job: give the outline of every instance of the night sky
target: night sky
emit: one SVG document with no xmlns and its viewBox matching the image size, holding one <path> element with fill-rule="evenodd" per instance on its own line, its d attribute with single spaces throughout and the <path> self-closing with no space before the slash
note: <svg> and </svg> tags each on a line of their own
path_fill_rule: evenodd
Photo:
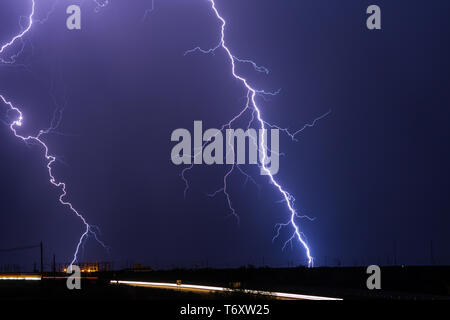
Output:
<svg viewBox="0 0 450 320">
<path fill-rule="evenodd" d="M 296 242 L 282 251 L 283 243 L 291 236 L 287 229 L 272 243 L 275 224 L 290 219 L 280 195 L 254 165 L 245 167 L 258 183 L 259 189 L 236 171 L 230 178 L 229 190 L 241 224 L 230 216 L 223 193 L 212 199 L 206 195 L 220 188 L 227 166 L 197 166 L 187 174 L 191 186 L 184 200 L 184 183 L 180 177 L 183 166 L 174 166 L 170 159 L 172 131 L 180 127 L 193 131 L 193 120 L 202 120 L 205 128 L 217 128 L 231 119 L 245 104 L 245 89 L 231 77 L 229 61 L 220 49 L 215 55 L 183 54 L 197 45 L 207 49 L 218 44 L 220 25 L 206 0 L 155 0 L 155 10 L 143 19 L 145 10 L 151 6 L 151 0 L 111 0 L 110 4 L 96 13 L 94 1 L 60 0 L 45 23 L 36 22 L 24 39 L 25 49 L 14 65 L 0 65 L 0 93 L 20 107 L 25 118 L 22 134 L 36 134 L 40 129 L 48 127 L 56 108 L 65 106 L 61 126 L 44 139 L 58 160 L 54 171 L 58 179 L 67 182 L 70 200 L 89 222 L 101 229 L 101 238 L 111 249 L 106 250 L 90 237 L 79 259 L 83 261 L 113 261 L 118 268 L 136 262 L 159 268 L 205 266 L 231 267 L 249 264 L 279 266 L 306 264 L 304 251 Z M 218 8 L 227 21 L 226 38 L 235 55 L 253 60 L 271 70 L 268 76 L 243 65 L 238 69 L 257 88 L 272 91 L 280 89 L 280 95 L 260 101 L 264 118 L 283 127 L 299 128 L 331 109 L 332 113 L 298 136 L 298 143 L 282 135 L 280 169 L 276 177 L 295 198 L 298 212 L 316 217 L 316 221 L 299 220 L 317 265 L 391 264 L 396 250 L 398 264 L 429 264 L 432 241 L 435 264 L 450 264 L 450 168 L 449 138 L 450 134 L 450 3 L 445 0 L 424 1 L 248 0 L 216 0 Z M 0 249 L 44 243 L 48 266 L 53 252 L 59 262 L 70 262 L 84 225 L 58 202 L 58 190 L 50 185 L 40 147 L 28 146 L 13 136 L 8 126 L 0 122 Z M 30 0 L 3 0 L 0 5 L 0 43 L 4 43 L 20 31 L 19 16 L 29 14 Z M 0 264 L 15 263 L 28 266 L 39 259 L 39 250 L 0 254 Z M 382 7 L 382 30 L 370 31 L 366 28 L 366 8 L 373 3 Z M 70 4 L 82 5 L 82 30 L 66 29 L 66 8 Z M 43 20 L 54 1 L 37 0 L 36 18 Z M 12 122 L 0 103 L 0 120 Z"/>
</svg>

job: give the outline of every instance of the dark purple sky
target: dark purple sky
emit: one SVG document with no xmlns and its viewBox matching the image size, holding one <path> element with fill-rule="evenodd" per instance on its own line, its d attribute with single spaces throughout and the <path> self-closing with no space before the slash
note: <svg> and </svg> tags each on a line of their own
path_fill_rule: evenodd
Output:
<svg viewBox="0 0 450 320">
<path fill-rule="evenodd" d="M 240 227 L 229 215 L 223 195 L 211 199 L 204 195 L 220 188 L 226 167 L 198 166 L 188 174 L 192 186 L 184 200 L 181 169 L 170 162 L 171 132 L 178 127 L 192 130 L 193 120 L 202 120 L 206 128 L 219 127 L 237 113 L 244 103 L 245 91 L 231 76 L 229 64 L 224 54 L 183 56 L 184 51 L 199 46 L 207 48 L 218 44 L 219 24 L 206 0 L 155 0 L 155 10 L 142 22 L 143 14 L 151 1 L 112 0 L 109 6 L 95 14 L 93 1 L 83 1 L 82 31 L 67 31 L 65 8 L 77 1 L 61 0 L 45 24 L 35 24 L 25 39 L 25 50 L 18 60 L 22 66 L 0 66 L 0 93 L 21 107 L 26 119 L 22 133 L 35 133 L 49 124 L 56 104 L 66 105 L 59 132 L 44 138 L 59 160 L 54 173 L 68 184 L 70 199 L 91 223 L 102 228 L 101 239 L 111 247 L 109 254 L 92 239 L 87 241 L 81 260 L 110 260 L 121 266 L 130 261 L 161 267 L 201 265 L 208 262 L 210 266 L 237 266 L 247 264 L 278 266 L 305 263 L 304 251 L 297 244 L 282 252 L 284 233 L 273 244 L 274 225 L 290 218 L 278 192 L 252 167 L 247 168 L 261 186 L 260 190 L 236 173 L 229 179 L 233 203 L 241 218 Z M 399 264 L 422 264 L 430 262 L 430 241 L 433 241 L 435 259 L 438 264 L 449 264 L 450 221 L 449 182 L 450 22 L 448 1 L 373 1 L 291 0 L 279 1 L 253 0 L 215 0 L 229 26 L 225 37 L 236 56 L 250 58 L 271 70 L 269 76 L 256 73 L 250 68 L 239 68 L 257 88 L 283 91 L 277 96 L 261 102 L 265 119 L 295 130 L 331 109 L 332 114 L 301 134 L 297 143 L 282 137 L 279 180 L 295 197 L 298 211 L 317 218 L 314 222 L 300 221 L 318 265 L 385 263 L 392 260 L 395 242 Z M 2 123 L 0 127 L 0 249 L 44 242 L 48 263 L 53 252 L 61 262 L 70 260 L 82 230 L 82 224 L 57 202 L 58 192 L 48 183 L 41 149 L 20 143 Z M 0 5 L 0 44 L 19 31 L 19 16 L 29 13 L 30 0 L 4 0 Z M 368 31 L 365 26 L 365 9 L 372 3 L 382 8 L 382 31 Z M 30 264 L 38 259 L 38 251 L 0 254 L 0 264 L 11 263 Z M 38 3 L 36 16 L 44 18 L 52 2 Z M 0 114 L 5 122 L 4 106 L 0 105 Z"/>
</svg>

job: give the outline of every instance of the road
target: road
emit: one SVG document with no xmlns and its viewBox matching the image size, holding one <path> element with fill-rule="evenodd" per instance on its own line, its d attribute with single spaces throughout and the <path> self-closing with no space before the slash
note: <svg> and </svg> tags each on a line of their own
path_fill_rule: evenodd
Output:
<svg viewBox="0 0 450 320">
<path fill-rule="evenodd" d="M 143 287 L 163 289 L 174 290 L 180 290 L 192 292 L 205 293 L 228 292 L 236 292 L 245 293 L 251 295 L 259 295 L 272 297 L 276 299 L 285 300 L 344 300 L 340 298 L 325 297 L 321 296 L 305 295 L 289 293 L 275 292 L 262 291 L 250 290 L 240 290 L 236 291 L 232 289 L 228 288 L 221 287 L 209 286 L 186 284 L 151 282 L 125 281 L 116 280 L 111 280 L 110 283 L 116 285 L 124 285 L 138 287 Z"/>
</svg>

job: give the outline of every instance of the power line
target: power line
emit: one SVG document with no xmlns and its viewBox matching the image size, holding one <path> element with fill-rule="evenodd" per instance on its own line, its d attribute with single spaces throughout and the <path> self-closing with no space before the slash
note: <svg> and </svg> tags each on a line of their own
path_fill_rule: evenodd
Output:
<svg viewBox="0 0 450 320">
<path fill-rule="evenodd" d="M 38 245 L 28 246 L 20 247 L 5 249 L 0 249 L 0 253 L 3 252 L 9 252 L 25 250 L 30 249 L 38 248 L 42 245 L 39 244 Z"/>
</svg>

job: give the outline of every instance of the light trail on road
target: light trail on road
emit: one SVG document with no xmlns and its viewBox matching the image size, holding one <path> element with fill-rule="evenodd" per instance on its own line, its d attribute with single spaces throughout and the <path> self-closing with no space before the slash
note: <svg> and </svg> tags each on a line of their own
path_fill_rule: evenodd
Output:
<svg viewBox="0 0 450 320">
<path fill-rule="evenodd" d="M 41 280 L 41 276 L 40 275 L 36 275 L 18 274 L 1 274 L 0 276 L 0 280 L 21 280 L 32 281 L 39 281 Z"/>
<path fill-rule="evenodd" d="M 210 286 L 183 284 L 169 283 L 149 282 L 127 281 L 115 280 L 111 280 L 109 284 L 120 285 L 125 285 L 137 287 L 144 287 L 162 289 L 177 290 L 181 290 L 195 292 L 211 293 L 215 292 L 234 293 L 243 293 L 251 295 L 256 295 L 267 296 L 272 297 L 276 299 L 287 300 L 344 300 L 340 298 L 336 298 L 319 296 L 295 294 L 291 293 L 274 292 L 251 290 L 234 290 L 229 288 Z"/>
</svg>

